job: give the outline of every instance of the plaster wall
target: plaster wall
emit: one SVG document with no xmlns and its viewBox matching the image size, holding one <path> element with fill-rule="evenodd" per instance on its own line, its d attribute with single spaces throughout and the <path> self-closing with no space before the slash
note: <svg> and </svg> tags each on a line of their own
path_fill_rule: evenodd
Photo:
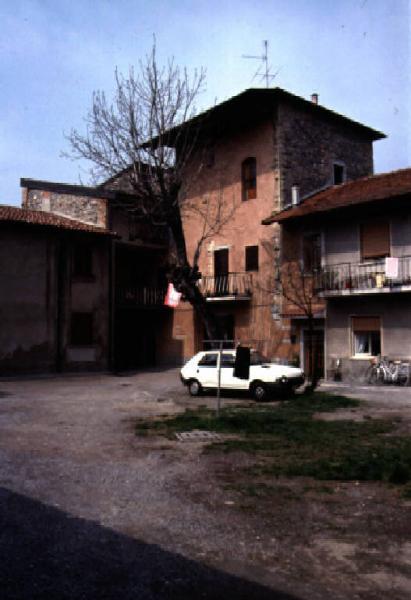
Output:
<svg viewBox="0 0 411 600">
<path fill-rule="evenodd" d="M 6 373 L 12 371 L 47 371 L 54 367 L 55 353 L 56 275 L 54 257 L 54 242 L 29 230 L 21 230 L 17 236 L 12 229 L 2 226 L 0 233 L 0 372 Z"/>
<path fill-rule="evenodd" d="M 343 379 L 357 379 L 363 375 L 369 363 L 368 359 L 352 358 L 351 316 L 379 316 L 381 320 L 381 353 L 391 358 L 411 360 L 411 293 L 391 293 L 391 294 L 367 295 L 351 298 L 328 299 L 327 304 L 326 337 L 326 348 L 327 354 L 326 361 L 329 373 L 332 372 L 333 361 L 337 358 L 342 358 Z"/>
</svg>

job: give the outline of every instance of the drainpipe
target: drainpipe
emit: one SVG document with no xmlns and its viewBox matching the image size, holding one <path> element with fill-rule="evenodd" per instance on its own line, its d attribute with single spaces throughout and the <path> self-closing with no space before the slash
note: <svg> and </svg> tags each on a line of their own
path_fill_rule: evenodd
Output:
<svg viewBox="0 0 411 600">
<path fill-rule="evenodd" d="M 67 261 L 66 242 L 63 235 L 57 242 L 56 263 L 57 272 L 56 277 L 57 290 L 56 291 L 56 350 L 55 367 L 57 372 L 61 372 L 63 368 L 64 355 L 63 350 L 64 326 L 64 302 L 65 280 L 66 263 Z"/>
</svg>

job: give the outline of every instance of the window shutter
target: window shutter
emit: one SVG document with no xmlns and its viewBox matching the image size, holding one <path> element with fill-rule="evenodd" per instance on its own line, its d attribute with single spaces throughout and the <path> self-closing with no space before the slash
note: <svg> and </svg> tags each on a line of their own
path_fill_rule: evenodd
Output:
<svg viewBox="0 0 411 600">
<path fill-rule="evenodd" d="M 380 332 L 380 317 L 363 316 L 365 317 L 352 317 L 352 330 L 355 332 L 370 332 L 375 331 Z"/>
<path fill-rule="evenodd" d="M 243 161 L 242 166 L 242 197 L 243 201 L 257 198 L 256 190 L 257 186 L 256 175 L 256 160 L 253 156 Z"/>
<path fill-rule="evenodd" d="M 259 266 L 258 263 L 258 246 L 246 246 L 245 251 L 245 271 L 258 271 Z"/>
<path fill-rule="evenodd" d="M 372 258 L 380 258 L 390 255 L 390 246 L 389 221 L 375 221 L 361 225 L 361 254 L 363 259 Z"/>
</svg>

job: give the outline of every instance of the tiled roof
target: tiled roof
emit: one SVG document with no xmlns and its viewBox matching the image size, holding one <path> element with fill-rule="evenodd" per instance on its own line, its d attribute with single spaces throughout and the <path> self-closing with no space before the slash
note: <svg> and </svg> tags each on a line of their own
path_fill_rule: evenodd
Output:
<svg viewBox="0 0 411 600">
<path fill-rule="evenodd" d="M 47 212 L 34 210 L 23 209 L 18 207 L 10 206 L 0 205 L 0 221 L 7 222 L 19 222 L 34 225 L 43 226 L 67 230 L 94 233 L 105 235 L 115 235 L 114 233 L 106 229 L 87 224 L 79 221 Z"/>
<path fill-rule="evenodd" d="M 411 194 L 411 168 L 400 170 L 362 178 L 339 185 L 333 186 L 309 196 L 298 205 L 280 211 L 263 220 L 263 224 L 267 224 L 299 218 L 315 213 L 321 213 L 352 206 Z"/>
<path fill-rule="evenodd" d="M 272 115 L 273 110 L 276 104 L 281 102 L 292 105 L 303 111 L 307 111 L 317 117 L 332 121 L 345 128 L 350 128 L 368 140 L 378 140 L 386 137 L 384 133 L 374 129 L 338 113 L 321 105 L 291 93 L 278 87 L 273 88 L 250 88 L 222 102 L 203 112 L 182 124 L 171 129 L 167 132 L 170 137 L 170 143 L 173 143 L 174 136 L 179 132 L 182 127 L 192 127 L 201 122 L 202 129 L 217 123 L 217 130 L 221 133 L 223 127 L 227 128 L 230 124 L 237 130 L 239 122 L 244 123 L 247 119 L 264 118 Z M 199 134 L 194 127 L 194 133 Z"/>
</svg>

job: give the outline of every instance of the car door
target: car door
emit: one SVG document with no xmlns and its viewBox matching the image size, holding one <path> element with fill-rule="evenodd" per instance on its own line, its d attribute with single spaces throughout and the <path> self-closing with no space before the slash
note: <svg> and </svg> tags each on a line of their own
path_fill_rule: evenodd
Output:
<svg viewBox="0 0 411 600">
<path fill-rule="evenodd" d="M 198 380 L 204 388 L 213 388 L 217 387 L 217 365 L 218 353 L 216 352 L 214 353 L 208 353 L 203 356 L 200 360 L 197 366 L 196 372 L 196 376 Z"/>
<path fill-rule="evenodd" d="M 233 374 L 235 358 L 234 353 L 230 352 L 222 352 L 221 357 L 221 388 L 236 388 Z"/>
</svg>

